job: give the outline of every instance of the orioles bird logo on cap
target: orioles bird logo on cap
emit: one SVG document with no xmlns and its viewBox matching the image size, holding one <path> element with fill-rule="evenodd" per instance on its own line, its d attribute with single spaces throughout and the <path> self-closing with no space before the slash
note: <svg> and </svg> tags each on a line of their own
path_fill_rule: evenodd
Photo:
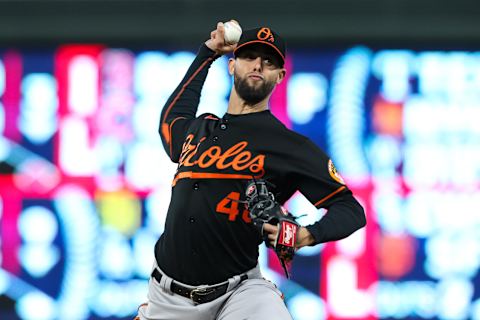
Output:
<svg viewBox="0 0 480 320">
<path fill-rule="evenodd" d="M 264 27 L 260 29 L 257 34 L 257 38 L 262 41 L 268 41 L 273 43 L 275 39 L 270 29 L 266 27 Z"/>
</svg>

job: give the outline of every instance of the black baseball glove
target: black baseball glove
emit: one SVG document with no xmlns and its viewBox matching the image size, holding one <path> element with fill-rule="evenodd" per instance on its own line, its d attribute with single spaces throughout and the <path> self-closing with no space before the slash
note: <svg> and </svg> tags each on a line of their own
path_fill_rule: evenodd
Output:
<svg viewBox="0 0 480 320">
<path fill-rule="evenodd" d="M 248 183 L 246 191 L 246 202 L 252 222 L 262 236 L 266 245 L 275 251 L 284 269 L 287 278 L 289 278 L 287 264 L 293 260 L 295 253 L 295 247 L 297 236 L 297 231 L 300 226 L 295 220 L 294 216 L 288 212 L 285 208 L 275 201 L 273 194 L 269 192 L 267 186 L 268 182 L 261 179 L 259 180 L 253 180 Z M 273 248 L 268 238 L 268 234 L 264 230 L 264 223 L 272 224 L 278 227 L 278 231 Z"/>
</svg>

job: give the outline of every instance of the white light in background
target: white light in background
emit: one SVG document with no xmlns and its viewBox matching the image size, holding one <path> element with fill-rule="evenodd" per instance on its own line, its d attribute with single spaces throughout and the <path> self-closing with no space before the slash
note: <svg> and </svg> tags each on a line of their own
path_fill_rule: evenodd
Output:
<svg viewBox="0 0 480 320">
<path fill-rule="evenodd" d="M 447 79 L 449 83 L 446 85 L 448 92 L 449 96 L 456 99 L 461 99 L 461 96 L 465 95 L 466 91 L 468 91 L 469 74 L 468 70 L 475 66 L 469 63 L 470 58 L 468 53 L 464 52 L 453 52 L 448 55 L 446 70 L 447 68 L 449 76 Z"/>
<path fill-rule="evenodd" d="M 5 294 L 6 290 L 7 291 L 11 284 L 10 282 L 11 282 L 7 274 L 7 273 L 0 269 L 0 296 Z M 1 257 L 0 255 L 0 264 L 1 262 Z"/>
<path fill-rule="evenodd" d="M 195 57 L 195 53 L 184 51 L 180 51 L 174 53 L 170 55 L 168 63 L 170 64 L 171 68 L 171 73 L 169 74 L 171 85 L 173 85 L 172 89 L 176 88 L 183 78 Z"/>
<path fill-rule="evenodd" d="M 5 282 L 2 282 L 6 279 L 7 279 L 5 274 L 0 270 L 0 295 L 1 295 L 4 289 L 3 285 L 5 285 Z M 0 222 L 2 217 L 4 208 L 3 205 L 3 199 L 0 195 Z M 1 266 L 3 261 L 2 246 L 2 238 L 0 238 L 0 264 Z"/>
<path fill-rule="evenodd" d="M 60 220 L 62 228 L 62 232 L 66 253 L 64 265 L 63 279 L 60 292 L 58 295 L 58 307 L 59 319 L 84 319 L 88 317 L 90 311 L 89 310 L 88 302 L 95 297 L 96 291 L 98 271 L 97 267 L 100 227 L 100 223 L 98 215 L 95 209 L 95 205 L 88 192 L 76 185 L 65 185 L 58 189 L 54 195 L 54 204 Z"/>
<path fill-rule="evenodd" d="M 148 282 L 144 280 L 133 280 L 125 283 L 119 283 L 107 281 L 103 281 L 99 283 L 98 292 L 96 299 L 92 300 L 91 305 L 93 311 L 100 316 L 105 318 L 114 316 L 123 318 L 135 314 L 139 306 L 147 301 L 146 295 L 148 291 Z"/>
<path fill-rule="evenodd" d="M 44 276 L 52 269 L 55 264 L 59 261 L 60 255 L 58 248 L 51 246 L 47 244 L 25 244 L 20 248 L 19 253 L 19 259 L 23 268 L 28 272 L 31 276 L 39 278 Z"/>
<path fill-rule="evenodd" d="M 445 85 L 447 82 L 448 74 L 445 67 L 446 65 L 445 53 L 439 52 L 423 52 L 418 55 L 416 64 L 417 68 L 419 92 L 420 94 L 429 96 L 441 95 L 444 91 Z"/>
<path fill-rule="evenodd" d="M 402 285 L 403 289 L 402 296 L 408 303 L 411 307 L 413 311 L 412 313 L 418 315 L 419 317 L 428 319 L 434 317 L 435 315 L 437 301 L 436 300 L 436 289 L 432 281 L 406 281 Z"/>
<path fill-rule="evenodd" d="M 362 47 L 356 47 L 347 51 L 339 60 L 333 73 L 330 85 L 330 98 L 329 103 L 327 128 L 329 149 L 333 161 L 341 173 L 351 181 L 359 184 L 363 184 L 370 180 L 370 172 L 368 162 L 364 152 L 363 146 L 365 126 L 365 120 L 367 116 L 365 112 L 364 100 L 370 72 L 371 58 L 372 53 L 368 48 Z"/>
<path fill-rule="evenodd" d="M 96 140 L 95 148 L 96 160 L 99 167 L 99 174 L 96 176 L 97 182 L 100 188 L 105 191 L 110 190 L 117 190 L 123 185 L 123 179 L 121 171 L 121 166 L 123 165 L 124 153 L 121 141 L 111 136 L 103 135 Z"/>
<path fill-rule="evenodd" d="M 480 99 L 475 100 L 471 100 L 465 103 L 448 102 L 447 100 L 429 96 L 421 96 L 417 95 L 412 97 L 405 102 L 403 112 L 403 131 L 409 143 L 425 143 L 427 139 L 433 141 L 440 141 L 444 143 L 450 143 L 454 142 L 462 144 L 467 143 L 478 143 L 480 132 L 477 123 L 472 119 L 477 119 L 480 114 L 480 109 L 478 106 Z"/>
<path fill-rule="evenodd" d="M 6 139 L 0 134 L 0 161 L 4 161 L 10 154 L 11 150 L 10 145 Z M 1 112 L 3 111 L 0 111 L 0 118 L 1 116 Z M 1 108 L 1 103 L 0 106 Z"/>
<path fill-rule="evenodd" d="M 480 245 L 477 230 L 470 230 L 466 229 L 461 231 L 444 231 L 436 234 L 426 240 L 425 249 L 426 256 L 425 265 L 425 271 L 430 277 L 440 279 L 451 276 L 461 276 L 467 279 L 474 277 L 480 266 Z"/>
<path fill-rule="evenodd" d="M 419 142 L 423 142 L 427 139 L 436 139 L 435 135 L 439 130 L 439 128 L 443 128 L 446 119 L 442 116 L 447 113 L 441 111 L 446 109 L 444 101 L 437 98 L 433 98 L 420 96 L 412 96 L 405 102 L 403 110 L 403 131 L 407 139 L 413 140 L 420 139 Z"/>
<path fill-rule="evenodd" d="M 39 206 L 33 206 L 24 210 L 20 216 L 18 229 L 23 241 L 19 251 L 19 258 L 22 265 L 29 274 L 35 277 L 41 277 L 51 270 L 54 265 L 58 262 L 60 255 L 58 248 L 52 244 L 58 232 L 58 225 L 53 213 L 49 209 Z"/>
<path fill-rule="evenodd" d="M 446 90 L 449 98 L 457 102 L 463 102 L 474 99 L 479 99 L 480 95 L 478 91 L 480 78 L 479 72 L 480 70 L 480 61 L 474 54 L 467 52 L 450 52 L 445 56 L 446 62 L 445 70 L 446 68 L 448 75 L 446 79 Z"/>
<path fill-rule="evenodd" d="M 208 75 L 203 87 L 199 106 L 197 111 L 197 115 L 200 115 L 204 113 L 212 113 L 221 117 L 227 110 L 228 100 L 227 100 L 231 85 L 231 78 L 228 72 L 228 58 L 224 56 L 215 61 L 209 69 Z"/>
<path fill-rule="evenodd" d="M 436 227 L 434 223 L 433 223 L 435 215 L 433 212 L 434 209 L 431 204 L 435 201 L 428 191 L 416 191 L 409 194 L 409 195 L 405 200 L 404 212 L 405 216 L 404 222 L 409 233 L 418 238 L 425 238 L 431 235 L 435 231 Z"/>
<path fill-rule="evenodd" d="M 137 103 L 133 109 L 132 122 L 133 129 L 138 140 L 145 140 L 151 142 L 156 143 L 159 148 L 163 150 L 158 130 L 159 126 L 160 119 L 161 105 L 154 99 L 150 99 L 146 98 L 141 100 Z"/>
<path fill-rule="evenodd" d="M 450 165 L 448 173 L 451 181 L 457 186 L 470 186 L 474 188 L 480 180 L 480 138 L 476 141 L 466 141 L 462 138 L 459 138 L 457 142 L 452 142 L 445 145 L 445 149 L 449 150 L 449 154 L 448 158 Z"/>
<path fill-rule="evenodd" d="M 152 233 L 149 229 L 143 228 L 137 231 L 134 235 L 132 240 L 133 244 L 133 258 L 135 266 L 134 266 L 136 275 L 137 275 L 147 280 L 150 276 L 154 262 L 154 254 L 152 249 L 155 245 L 158 239 L 158 235 L 156 233 Z"/>
<path fill-rule="evenodd" d="M 0 100 L 0 137 L 2 136 L 5 128 L 5 112 L 3 104 L 2 104 Z M 0 156 L 0 159 L 2 159 L 4 158 Z"/>
<path fill-rule="evenodd" d="M 22 81 L 22 95 L 21 110 L 19 122 L 19 130 L 31 141 L 38 144 L 43 143 L 50 139 L 57 129 L 57 123 L 56 114 L 58 105 L 57 96 L 56 80 L 51 74 L 43 73 L 35 73 L 26 75 Z"/>
<path fill-rule="evenodd" d="M 305 124 L 311 121 L 315 114 L 316 113 L 322 111 L 325 107 L 327 99 L 328 81 L 322 73 L 295 73 L 290 77 L 287 86 L 288 98 L 287 110 L 290 119 L 297 124 Z"/>
<path fill-rule="evenodd" d="M 47 112 L 50 116 L 55 114 L 57 106 L 56 85 L 56 81 L 53 75 L 45 73 L 33 73 L 25 76 L 22 81 L 23 103 L 27 106 L 26 110 L 22 110 L 28 117 L 31 113 L 42 114 L 40 111 Z"/>
<path fill-rule="evenodd" d="M 373 312 L 374 308 L 373 301 L 373 297 L 370 292 L 358 288 L 358 272 L 356 264 L 352 261 L 341 256 L 335 256 L 328 261 L 327 268 L 327 276 L 329 280 L 327 284 L 328 307 L 334 317 L 346 318 L 351 319 L 362 318 Z"/>
<path fill-rule="evenodd" d="M 444 186 L 457 187 L 467 191 L 476 188 L 476 184 L 480 178 L 480 151 L 477 145 L 472 143 L 432 141 L 419 142 L 421 141 L 409 143 L 404 146 L 404 163 L 403 170 L 405 181 L 412 187 L 433 187 Z"/>
<path fill-rule="evenodd" d="M 318 296 L 308 292 L 303 292 L 305 293 L 300 293 L 288 300 L 288 308 L 292 317 L 296 320 L 322 320 L 327 318 L 326 315 L 325 304 Z"/>
<path fill-rule="evenodd" d="M 409 196 L 405 201 L 405 222 L 410 232 L 419 237 L 425 237 L 441 231 L 460 233 L 471 230 L 480 234 L 480 217 L 475 208 L 480 208 L 480 192 L 466 192 L 420 189 L 410 192 Z M 455 219 L 452 219 L 452 212 L 455 212 Z"/>
<path fill-rule="evenodd" d="M 395 283 L 384 281 L 379 281 L 378 283 L 374 283 L 372 287 L 376 300 L 376 311 L 379 318 L 391 317 L 396 314 L 399 307 L 399 291 Z"/>
<path fill-rule="evenodd" d="M 30 292 L 21 297 L 17 302 L 15 306 L 18 314 L 22 319 L 37 320 L 51 320 L 57 318 L 57 314 L 55 301 L 50 298 L 44 294 L 39 292 Z"/>
<path fill-rule="evenodd" d="M 33 206 L 25 209 L 21 214 L 18 222 L 19 224 L 19 231 L 24 241 L 31 243 L 51 243 L 57 235 L 58 229 L 58 224 L 52 211 L 44 207 L 38 206 Z"/>
<path fill-rule="evenodd" d="M 405 227 L 404 224 L 404 219 L 403 204 L 402 200 L 397 192 L 389 190 L 389 188 L 382 188 L 384 189 L 375 190 L 372 196 L 374 208 L 377 215 L 377 221 L 383 230 L 390 233 L 399 234 L 403 233 Z"/>
<path fill-rule="evenodd" d="M 385 178 L 394 178 L 397 176 L 396 167 L 400 164 L 402 157 L 400 141 L 388 135 L 377 135 L 372 138 L 367 150 L 367 153 L 371 167 L 372 174 L 374 177 Z"/>
<path fill-rule="evenodd" d="M 412 63 L 413 61 L 413 54 L 411 51 L 399 50 L 384 50 L 386 51 L 381 51 L 374 55 L 372 63 L 372 72 L 378 78 L 382 80 L 381 91 L 383 97 L 389 101 L 394 102 L 400 102 L 406 99 L 409 93 L 410 89 L 409 81 Z"/>
<path fill-rule="evenodd" d="M 166 217 L 170 202 L 171 194 L 171 184 L 170 180 L 166 181 L 165 180 L 165 184 L 158 187 L 146 197 L 145 203 L 146 215 L 147 215 L 145 224 L 147 228 L 149 228 L 151 232 L 158 236 L 163 233 Z"/>
<path fill-rule="evenodd" d="M 363 229 L 358 230 L 346 238 L 335 242 L 338 252 L 345 256 L 353 259 L 358 257 L 364 253 L 366 248 L 366 228 L 361 228 Z"/>
<path fill-rule="evenodd" d="M 135 58 L 134 73 L 134 92 L 138 95 L 140 100 L 146 99 L 155 99 L 149 103 L 157 103 L 158 107 L 162 107 L 170 95 L 179 84 L 196 55 L 192 53 L 183 51 L 168 55 L 163 52 L 153 51 L 148 51 L 140 54 Z"/>
<path fill-rule="evenodd" d="M 470 230 L 476 231 L 476 229 L 480 228 L 480 215 L 478 214 L 478 210 L 480 202 L 480 190 L 475 192 L 457 191 L 442 191 L 444 190 L 434 192 L 435 203 L 431 204 L 434 209 L 435 217 L 433 223 L 442 231 L 462 234 Z M 452 213 L 455 213 L 455 219 L 452 219 Z"/>
<path fill-rule="evenodd" d="M 113 230 L 105 229 L 102 235 L 102 240 L 100 246 L 99 269 L 102 274 L 108 278 L 120 280 L 124 280 L 128 279 L 132 276 L 133 272 L 134 263 L 132 259 L 132 251 L 128 239 L 119 232 Z"/>
<path fill-rule="evenodd" d="M 438 289 L 438 295 L 437 306 L 439 319 L 448 320 L 467 319 L 469 314 L 470 302 L 474 291 L 473 284 L 468 279 L 460 278 L 449 278 L 439 282 Z"/>
<path fill-rule="evenodd" d="M 72 112 L 82 116 L 94 115 L 98 105 L 98 67 L 97 63 L 93 57 L 86 55 L 78 55 L 71 60 L 68 70 L 68 103 L 69 107 Z"/>
<path fill-rule="evenodd" d="M 173 91 L 175 84 L 171 84 L 169 76 L 171 67 L 168 63 L 168 57 L 165 53 L 161 52 L 148 51 L 140 54 L 136 57 L 134 67 L 134 91 L 141 99 L 145 97 L 152 97 L 157 99 L 162 95 L 168 95 L 168 90 L 171 86 Z"/>
<path fill-rule="evenodd" d="M 441 183 L 445 184 L 448 180 L 448 168 L 450 167 L 447 156 L 441 151 L 445 151 L 436 143 L 429 144 L 417 144 L 405 145 L 404 150 L 404 160 L 403 173 L 405 181 L 409 186 L 422 187 L 433 187 L 436 183 Z"/>
<path fill-rule="evenodd" d="M 371 292 L 376 294 L 376 309 L 378 318 L 382 319 L 385 318 L 408 319 L 412 316 L 417 316 L 421 318 L 429 319 L 436 316 L 437 300 L 438 293 L 437 292 L 436 283 L 432 281 L 410 281 L 398 282 L 380 281 L 371 287 Z"/>
<path fill-rule="evenodd" d="M 472 303 L 471 308 L 471 319 L 474 320 L 480 320 L 480 298 L 479 298 Z"/>
<path fill-rule="evenodd" d="M 148 142 L 138 142 L 131 147 L 128 151 L 127 157 L 125 161 L 125 175 L 129 183 L 136 189 L 142 190 L 155 187 L 164 183 L 171 183 L 176 166 L 166 155 L 159 144 Z"/>
<path fill-rule="evenodd" d="M 119 289 L 117 283 L 107 281 L 103 281 L 98 284 L 98 291 L 96 295 L 96 299 L 93 300 L 91 306 L 93 311 L 101 317 L 106 318 L 111 316 L 119 310 L 119 304 L 116 296 Z"/>
<path fill-rule="evenodd" d="M 93 147 L 90 142 L 89 135 L 89 129 L 87 123 L 78 117 L 72 116 L 68 116 L 63 119 L 61 125 L 60 142 L 59 146 L 60 156 L 60 166 L 66 174 L 73 176 L 89 176 L 94 174 L 97 170 L 97 166 L 98 164 L 96 160 Z"/>
</svg>

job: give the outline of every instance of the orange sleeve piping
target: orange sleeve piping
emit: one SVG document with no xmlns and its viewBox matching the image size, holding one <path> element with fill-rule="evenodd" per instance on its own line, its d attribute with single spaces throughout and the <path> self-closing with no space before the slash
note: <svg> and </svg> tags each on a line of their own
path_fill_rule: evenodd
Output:
<svg viewBox="0 0 480 320">
<path fill-rule="evenodd" d="M 213 60 L 213 57 L 210 57 L 202 63 L 199 67 L 192 75 L 182 87 L 182 88 L 178 93 L 170 104 L 167 108 L 167 109 L 162 120 L 162 124 L 166 123 L 166 119 L 173 106 L 178 100 L 187 87 L 193 79 L 209 62 Z M 170 144 L 170 137 L 165 137 L 164 135 L 164 137 L 168 144 Z M 162 133 L 164 134 L 165 133 L 162 129 Z"/>
<path fill-rule="evenodd" d="M 187 119 L 184 117 L 178 117 L 174 119 L 169 126 L 169 141 L 171 141 L 172 133 L 171 135 L 172 128 L 174 124 L 177 120 L 183 119 Z M 169 143 L 170 151 L 170 155 L 171 157 L 173 150 L 172 152 L 172 148 L 173 144 L 171 143 Z"/>
<path fill-rule="evenodd" d="M 314 204 L 316 207 L 332 197 L 347 188 L 345 186 L 341 186 L 336 190 L 323 198 Z"/>
</svg>

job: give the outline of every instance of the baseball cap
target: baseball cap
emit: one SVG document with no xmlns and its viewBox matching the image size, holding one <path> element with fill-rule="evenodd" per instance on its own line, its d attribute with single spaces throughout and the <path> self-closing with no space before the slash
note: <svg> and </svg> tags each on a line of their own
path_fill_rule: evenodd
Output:
<svg viewBox="0 0 480 320">
<path fill-rule="evenodd" d="M 286 48 L 285 41 L 278 34 L 268 27 L 259 27 L 252 29 L 244 30 L 235 49 L 233 53 L 236 57 L 238 51 L 248 46 L 256 44 L 261 44 L 266 45 L 274 49 L 274 51 L 280 59 L 282 66 L 285 62 Z"/>
</svg>

